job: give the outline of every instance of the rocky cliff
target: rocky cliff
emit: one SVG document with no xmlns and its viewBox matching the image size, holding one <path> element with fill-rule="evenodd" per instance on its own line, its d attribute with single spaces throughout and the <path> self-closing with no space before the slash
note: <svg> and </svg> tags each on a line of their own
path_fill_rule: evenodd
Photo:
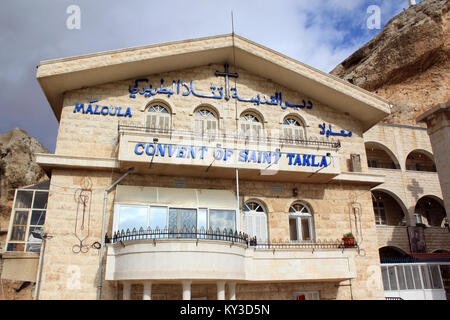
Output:
<svg viewBox="0 0 450 320">
<path fill-rule="evenodd" d="M 379 34 L 335 68 L 330 73 L 387 99 L 393 102 L 392 114 L 386 118 L 385 122 L 417 125 L 415 121 L 416 117 L 436 104 L 448 101 L 450 97 L 450 0 L 426 0 L 411 7 L 390 20 Z"/>
<path fill-rule="evenodd" d="M 34 184 L 48 178 L 45 173 L 36 163 L 35 158 L 35 153 L 50 153 L 40 142 L 23 130 L 17 128 L 0 135 L 0 241 L 3 241 L 1 232 L 5 230 L 8 226 L 12 203 L 14 196 L 14 189 L 25 186 Z"/>
<path fill-rule="evenodd" d="M 35 157 L 35 153 L 50 153 L 40 142 L 23 130 L 17 128 L 0 135 L 0 200 L 12 199 L 14 189 L 28 185 L 34 184 L 46 178 L 45 172 L 36 164 Z"/>
<path fill-rule="evenodd" d="M 48 178 L 43 170 L 36 164 L 35 157 L 35 153 L 50 153 L 40 142 L 23 130 L 17 128 L 0 135 L 0 243 L 5 241 L 14 197 L 14 189 L 37 183 Z M 2 280 L 1 284 L 0 299 L 17 299 L 21 300 L 26 299 L 31 299 L 34 286 L 29 283 L 5 280 Z M 0 253 L 0 265 L 1 263 L 1 251 Z"/>
</svg>

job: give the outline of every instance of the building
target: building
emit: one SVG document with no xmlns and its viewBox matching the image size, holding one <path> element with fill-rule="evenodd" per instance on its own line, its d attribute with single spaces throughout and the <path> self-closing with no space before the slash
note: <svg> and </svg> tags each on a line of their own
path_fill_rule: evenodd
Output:
<svg viewBox="0 0 450 320">
<path fill-rule="evenodd" d="M 404 299 L 446 299 L 450 290 L 450 236 L 446 211 L 438 175 L 436 171 L 435 159 L 426 128 L 406 125 L 379 123 L 364 134 L 367 158 L 370 172 L 386 175 L 384 183 L 372 188 L 373 206 L 376 224 L 378 244 L 386 297 L 398 297 Z"/>
<path fill-rule="evenodd" d="M 40 299 L 379 299 L 400 296 L 386 290 L 386 274 L 408 269 L 400 262 L 381 265 L 401 248 L 406 256 L 410 249 L 408 231 L 418 222 L 433 225 L 425 230 L 428 249 L 448 250 L 449 238 L 439 183 L 435 169 L 429 140 L 423 129 L 378 124 L 390 111 L 389 101 L 241 37 L 232 34 L 40 62 L 37 78 L 60 124 L 54 155 L 38 154 L 38 162 L 51 175 L 46 213 L 36 198 L 37 191 L 17 190 L 4 257 L 4 278 L 24 278 L 16 271 L 21 259 L 33 261 L 36 274 L 37 290 Z M 440 283 L 439 294 L 445 293 L 440 266 L 446 263 L 441 260 L 431 267 L 427 263 L 420 271 L 431 275 L 432 285 Z M 342 237 L 352 232 L 356 244 L 343 243 Z M 35 231 L 43 225 L 34 221 L 45 214 L 44 234 Z M 436 235 L 436 244 L 428 243 Z"/>
</svg>

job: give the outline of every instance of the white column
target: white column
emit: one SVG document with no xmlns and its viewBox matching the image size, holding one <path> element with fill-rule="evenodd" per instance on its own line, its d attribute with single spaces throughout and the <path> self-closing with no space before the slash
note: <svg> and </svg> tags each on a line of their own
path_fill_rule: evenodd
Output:
<svg viewBox="0 0 450 320">
<path fill-rule="evenodd" d="M 123 300 L 130 300 L 131 296 L 131 283 L 129 282 L 124 282 L 123 285 Z"/>
<path fill-rule="evenodd" d="M 228 283 L 229 293 L 229 300 L 236 300 L 236 294 L 235 290 L 236 286 L 236 282 L 230 282 Z"/>
<path fill-rule="evenodd" d="M 151 299 L 152 281 L 145 281 L 143 285 L 144 285 L 143 294 L 143 300 L 151 300 Z"/>
<path fill-rule="evenodd" d="M 217 281 L 217 300 L 225 300 L 225 281 Z"/>
<path fill-rule="evenodd" d="M 190 280 L 184 280 L 182 281 L 183 291 L 183 300 L 191 300 L 191 285 L 192 281 Z"/>
</svg>

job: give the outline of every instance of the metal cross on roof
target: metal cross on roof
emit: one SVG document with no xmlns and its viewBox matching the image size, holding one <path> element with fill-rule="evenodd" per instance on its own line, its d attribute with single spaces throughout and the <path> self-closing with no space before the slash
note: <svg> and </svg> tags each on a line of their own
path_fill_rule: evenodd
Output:
<svg viewBox="0 0 450 320">
<path fill-rule="evenodd" d="M 217 76 L 224 76 L 225 78 L 225 99 L 228 100 L 230 99 L 229 88 L 229 77 L 239 78 L 237 73 L 229 73 L 229 65 L 227 64 L 224 65 L 225 70 L 224 72 L 216 71 L 215 74 Z"/>
</svg>

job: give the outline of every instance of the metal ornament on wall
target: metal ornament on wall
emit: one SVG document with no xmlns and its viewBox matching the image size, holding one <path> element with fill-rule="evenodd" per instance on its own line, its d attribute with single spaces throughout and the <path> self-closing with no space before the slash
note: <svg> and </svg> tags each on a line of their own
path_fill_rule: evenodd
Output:
<svg viewBox="0 0 450 320">
<path fill-rule="evenodd" d="M 362 236 L 362 227 L 361 223 L 362 207 L 361 203 L 357 201 L 357 195 L 353 192 L 352 192 L 348 195 L 349 203 L 349 215 L 350 229 L 358 243 L 361 244 L 363 239 Z"/>
<path fill-rule="evenodd" d="M 75 244 L 72 248 L 73 253 L 87 253 L 89 250 L 89 246 L 83 243 L 90 235 L 90 213 L 91 209 L 92 189 L 92 182 L 90 178 L 86 177 L 82 179 L 80 184 L 81 188 L 75 191 L 74 199 L 77 204 L 76 217 L 75 221 L 74 234 L 78 240 L 80 244 Z"/>
</svg>

